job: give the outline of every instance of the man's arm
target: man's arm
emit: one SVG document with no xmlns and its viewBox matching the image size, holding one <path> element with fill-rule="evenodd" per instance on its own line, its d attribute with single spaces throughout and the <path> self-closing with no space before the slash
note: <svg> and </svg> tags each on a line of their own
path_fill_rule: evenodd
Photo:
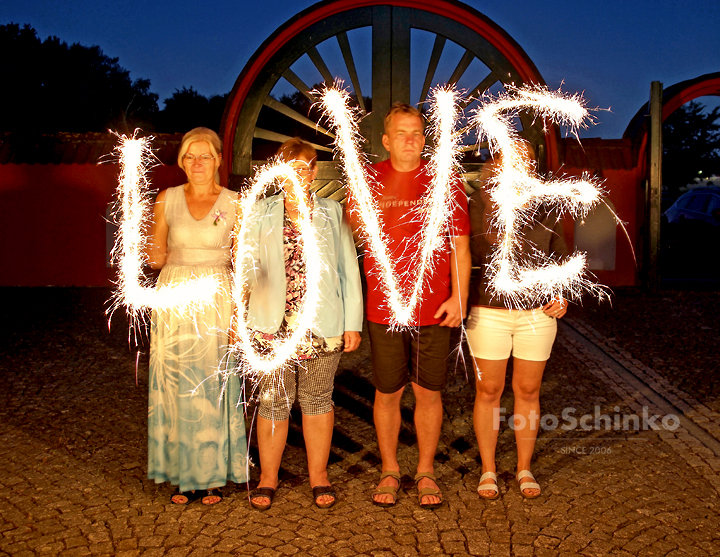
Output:
<svg viewBox="0 0 720 557">
<path fill-rule="evenodd" d="M 472 265 L 471 261 L 469 235 L 464 235 L 451 238 L 451 253 L 450 257 L 451 275 L 451 296 L 438 309 L 434 317 L 439 319 L 445 313 L 445 317 L 439 326 L 455 327 L 459 326 L 467 314 L 467 302 L 469 291 L 470 274 Z"/>
</svg>

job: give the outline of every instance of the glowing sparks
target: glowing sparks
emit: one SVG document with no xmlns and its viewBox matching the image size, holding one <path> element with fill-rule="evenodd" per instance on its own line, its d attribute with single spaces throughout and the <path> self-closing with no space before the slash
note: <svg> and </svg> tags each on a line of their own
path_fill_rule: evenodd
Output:
<svg viewBox="0 0 720 557">
<path fill-rule="evenodd" d="M 141 319 L 145 310 L 154 308 L 159 309 L 183 311 L 213 303 L 213 297 L 220 287 L 219 281 L 211 276 L 188 281 L 180 284 L 164 286 L 156 289 L 151 286 L 143 271 L 146 243 L 146 223 L 150 220 L 152 202 L 148 193 L 147 170 L 153 159 L 149 139 L 122 136 L 118 135 L 119 144 L 116 148 L 120 163 L 120 173 L 118 189 L 118 206 L 114 216 L 119 227 L 111 258 L 118 267 L 117 286 L 109 314 L 122 304 L 133 320 Z"/>
<path fill-rule="evenodd" d="M 234 283 L 231 295 L 237 308 L 236 339 L 231 349 L 242 356 L 245 366 L 256 372 L 270 372 L 295 359 L 298 347 L 312 329 L 320 296 L 320 276 L 323 264 L 319 257 L 319 240 L 312 224 L 312 212 L 296 172 L 290 164 L 277 162 L 260 169 L 248 193 L 239 201 L 239 215 L 234 233 Z M 519 231 L 532 220 L 541 203 L 551 203 L 582 218 L 600 200 L 601 192 L 596 182 L 585 177 L 581 179 L 541 180 L 537 175 L 510 120 L 521 110 L 533 110 L 538 116 L 576 130 L 589 116 L 579 96 L 569 97 L 534 86 L 510 89 L 510 93 L 483 103 L 474 116 L 480 133 L 488 138 L 491 151 L 501 154 L 500 171 L 491 178 L 491 196 L 498 209 L 492 218 L 498 231 L 499 245 L 489 264 L 491 288 L 519 307 L 534 307 L 548 299 L 576 296 L 582 289 L 601 290 L 583 276 L 586 267 L 584 254 L 575 254 L 561 265 L 538 253 L 534 268 L 521 264 L 518 259 Z M 432 92 L 430 121 L 435 143 L 428 166 L 432 181 L 416 215 L 423 221 L 413 269 L 395 269 L 367 170 L 367 162 L 358 147 L 361 139 L 347 92 L 329 88 L 323 92 L 321 102 L 336 131 L 336 147 L 367 243 L 379 264 L 379 271 L 394 326 L 412 325 L 422 292 L 437 256 L 449 235 L 454 198 L 452 188 L 457 173 L 460 135 L 456 130 L 458 93 L 450 87 Z M 255 279 L 258 243 L 248 232 L 257 222 L 256 203 L 269 184 L 279 180 L 292 187 L 298 199 L 307 288 L 294 330 L 270 355 L 260 355 L 253 345 L 244 308 Z M 134 319 L 150 308 L 182 311 L 211 303 L 221 287 L 220 280 L 211 276 L 153 289 L 143 272 L 146 245 L 145 226 L 151 211 L 146 172 L 152 156 L 147 139 L 121 137 L 118 149 L 121 166 L 116 217 L 120 227 L 112 256 L 120 270 L 112 310 L 123 304 Z M 411 284 L 411 289 L 403 290 L 401 284 Z"/>
<path fill-rule="evenodd" d="M 294 168 L 289 163 L 275 162 L 264 167 L 258 171 L 250 189 L 240 202 L 240 212 L 234 233 L 234 286 L 232 293 L 235 307 L 240 308 L 237 312 L 236 341 L 231 348 L 243 358 L 246 371 L 261 373 L 270 372 L 295 359 L 298 346 L 306 339 L 315 319 L 320 298 L 320 280 L 323 262 L 320 257 L 319 240 L 312 224 L 312 213 L 307 201 L 307 196 Z M 258 237 L 248 235 L 250 228 L 258 224 L 257 201 L 268 185 L 278 180 L 291 184 L 298 203 L 300 231 L 303 243 L 303 254 L 306 264 L 306 290 L 298 315 L 295 328 L 290 336 L 278 344 L 269 356 L 259 354 L 253 345 L 244 308 L 254 282 L 259 251 Z M 275 269 L 274 272 L 284 272 L 284 269 Z"/>
<path fill-rule="evenodd" d="M 522 109 L 532 110 L 540 117 L 569 127 L 573 133 L 589 118 L 580 96 L 565 96 L 542 87 L 530 85 L 511 89 L 509 93 L 485 103 L 476 111 L 475 120 L 480 135 L 487 136 L 491 152 L 499 153 L 501 170 L 492 177 L 490 194 L 497 207 L 492 223 L 498 231 L 498 247 L 489 263 L 490 285 L 495 294 L 504 295 L 516 308 L 536 307 L 550 299 L 578 296 L 582 290 L 603 291 L 583 276 L 586 267 L 584 254 L 576 253 L 563 264 L 558 264 L 543 254 L 535 253 L 538 264 L 532 267 L 519 264 L 518 257 L 519 234 L 524 224 L 532 222 L 535 213 L 543 203 L 555 205 L 577 217 L 583 217 L 602 197 L 598 183 L 586 176 L 580 179 L 543 180 L 535 175 L 533 164 L 523 147 L 522 143 L 510 120 Z"/>
<path fill-rule="evenodd" d="M 359 149 L 360 135 L 349 105 L 349 94 L 345 91 L 329 88 L 322 95 L 321 102 L 336 131 L 336 146 L 344 171 L 348 187 L 353 195 L 366 240 L 380 266 L 381 283 L 384 288 L 394 326 L 407 326 L 412 324 L 416 310 L 425 281 L 432 268 L 434 257 L 443 245 L 447 234 L 453 199 L 451 185 L 456 164 L 457 144 L 459 139 L 455 131 L 457 116 L 457 93 L 450 88 L 437 90 L 432 95 L 432 116 L 437 138 L 437 147 L 433 153 L 429 167 L 432 173 L 432 184 L 422 202 L 420 213 L 424 220 L 419 246 L 419 266 L 400 274 L 394 266 L 387 248 L 388 242 L 381 225 L 378 208 L 368 184 L 368 176 L 365 169 L 367 164 Z M 415 280 L 411 294 L 405 298 L 398 285 Z"/>
</svg>

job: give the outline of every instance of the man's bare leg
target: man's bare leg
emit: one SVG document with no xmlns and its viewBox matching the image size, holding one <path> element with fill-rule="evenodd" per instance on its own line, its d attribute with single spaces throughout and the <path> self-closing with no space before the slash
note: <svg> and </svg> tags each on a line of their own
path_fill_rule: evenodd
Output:
<svg viewBox="0 0 720 557">
<path fill-rule="evenodd" d="M 418 467 L 416 472 L 434 474 L 434 460 L 441 432 L 443 413 L 441 391 L 431 391 L 413 382 L 412 385 L 416 401 L 414 418 L 419 450 Z M 423 478 L 418 484 L 418 489 L 429 488 L 438 489 L 437 484 L 428 478 Z M 442 502 L 438 496 L 428 495 L 423 498 L 423 504 L 436 504 Z"/>
<path fill-rule="evenodd" d="M 393 393 L 382 393 L 376 389 L 374 405 L 374 420 L 382 462 L 382 471 L 401 471 L 397 458 L 397 450 L 399 433 L 401 424 L 400 401 L 404 391 L 404 387 Z M 393 496 L 389 494 L 374 494 L 373 499 L 379 503 L 393 503 Z M 398 481 L 391 477 L 386 477 L 379 483 L 379 487 L 400 485 Z"/>
</svg>

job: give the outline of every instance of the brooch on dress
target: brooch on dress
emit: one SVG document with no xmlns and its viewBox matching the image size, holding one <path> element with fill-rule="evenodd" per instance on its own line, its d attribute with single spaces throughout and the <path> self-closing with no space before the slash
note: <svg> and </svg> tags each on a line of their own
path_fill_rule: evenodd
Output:
<svg viewBox="0 0 720 557">
<path fill-rule="evenodd" d="M 217 226 L 219 221 L 224 221 L 226 218 L 226 212 L 218 210 L 217 209 L 213 214 L 214 218 L 213 225 Z"/>
</svg>

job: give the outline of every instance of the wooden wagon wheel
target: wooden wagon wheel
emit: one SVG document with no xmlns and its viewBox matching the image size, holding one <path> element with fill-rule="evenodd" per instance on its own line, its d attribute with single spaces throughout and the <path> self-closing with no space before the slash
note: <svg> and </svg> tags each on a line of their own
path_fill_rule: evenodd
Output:
<svg viewBox="0 0 720 557">
<path fill-rule="evenodd" d="M 476 97 L 489 90 L 494 92 L 508 84 L 544 83 L 537 69 L 515 41 L 493 22 L 472 8 L 454 0 L 329 0 L 314 5 L 291 19 L 266 40 L 243 69 L 230 95 L 223 119 L 222 134 L 226 151 L 232 146 L 232 157 L 225 157 L 230 186 L 238 189 L 256 164 L 267 159 L 288 136 L 299 135 L 314 144 L 319 151 L 320 169 L 314 189 L 321 195 L 342 199 L 345 195 L 336 180 L 340 176 L 332 161 L 332 133 L 325 128 L 317 111 L 301 110 L 280 101 L 272 92 L 281 83 L 310 105 L 310 91 L 316 83 L 332 83 L 339 75 L 344 77 L 363 114 L 372 109 L 360 129 L 367 140 L 366 151 L 382 157 L 386 155 L 381 146 L 382 118 L 394 101 L 422 104 L 431 86 L 447 83 L 464 85 L 466 90 L 464 106 L 471 108 Z M 538 146 L 542 167 L 546 157 L 545 149 L 555 152 L 555 134 L 544 135 L 541 123 L 528 116 L 520 116 L 521 124 L 526 137 Z M 469 152 L 463 164 L 470 182 L 480 167 Z M 358 61 L 371 64 L 371 84 L 363 83 L 358 71 Z M 419 62 L 418 43 L 424 43 L 430 52 L 426 64 Z M 366 46 L 351 45 L 358 33 L 369 35 Z M 417 98 L 411 98 L 411 83 L 419 84 Z"/>
</svg>

